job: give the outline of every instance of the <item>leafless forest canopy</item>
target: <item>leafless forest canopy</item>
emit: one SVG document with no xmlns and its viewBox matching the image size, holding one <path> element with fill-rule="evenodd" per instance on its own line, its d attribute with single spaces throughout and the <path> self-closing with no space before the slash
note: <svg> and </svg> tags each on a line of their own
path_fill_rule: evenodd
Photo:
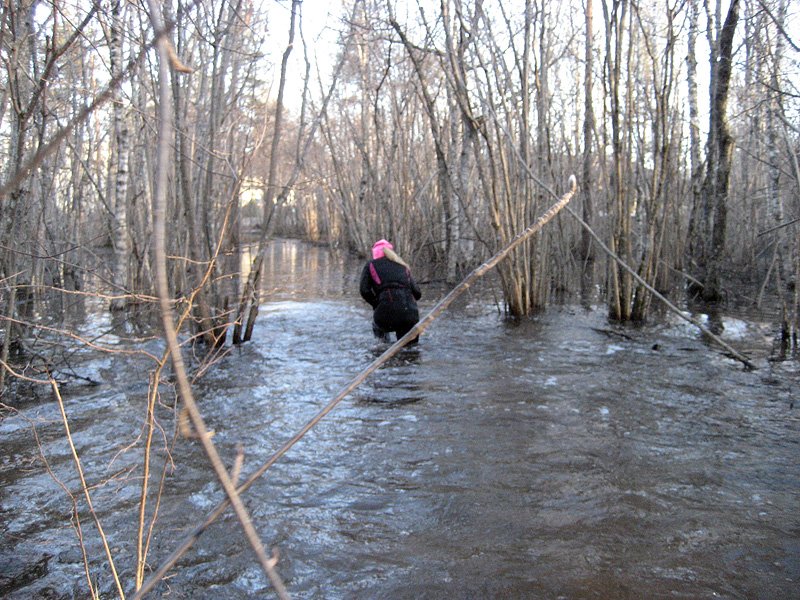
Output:
<svg viewBox="0 0 800 600">
<path fill-rule="evenodd" d="M 499 268 L 505 308 L 513 316 L 530 314 L 558 298 L 605 303 L 612 320 L 645 321 L 654 301 L 645 284 L 674 297 L 777 307 L 784 337 L 796 347 L 799 193 L 797 5 L 785 0 L 747 0 L 638 3 L 626 0 L 482 2 L 346 1 L 328 21 L 337 41 L 323 48 L 307 30 L 319 3 L 224 0 L 166 2 L 156 20 L 148 4 L 121 2 L 4 2 L 0 38 L 3 58 L 0 123 L 2 174 L 0 269 L 3 363 L 22 369 L 33 364 L 29 346 L 56 317 L 89 300 L 120 314 L 155 302 L 154 211 L 158 168 L 164 167 L 168 294 L 187 309 L 186 329 L 213 346 L 250 339 L 262 282 L 260 251 L 273 235 L 293 235 L 363 254 L 378 237 L 391 238 L 424 279 L 454 283 L 502 247 L 546 209 L 575 173 L 581 191 L 558 221 L 514 252 Z M 174 122 L 164 166 L 154 149 L 166 115 Z M 160 75 L 156 41 L 164 38 L 170 69 Z M 153 33 L 163 19 L 163 37 Z"/>
</svg>

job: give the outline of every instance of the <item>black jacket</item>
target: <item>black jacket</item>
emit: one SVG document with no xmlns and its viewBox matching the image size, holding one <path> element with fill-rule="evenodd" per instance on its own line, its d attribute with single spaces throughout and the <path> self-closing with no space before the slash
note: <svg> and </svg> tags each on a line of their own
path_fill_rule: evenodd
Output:
<svg viewBox="0 0 800 600">
<path fill-rule="evenodd" d="M 416 309 L 415 301 L 421 299 L 421 292 L 417 284 L 414 280 L 408 268 L 387 258 L 382 258 L 370 260 L 363 269 L 360 281 L 360 293 L 363 299 L 370 304 L 373 308 L 377 308 L 379 304 L 400 301 L 413 304 Z"/>
</svg>

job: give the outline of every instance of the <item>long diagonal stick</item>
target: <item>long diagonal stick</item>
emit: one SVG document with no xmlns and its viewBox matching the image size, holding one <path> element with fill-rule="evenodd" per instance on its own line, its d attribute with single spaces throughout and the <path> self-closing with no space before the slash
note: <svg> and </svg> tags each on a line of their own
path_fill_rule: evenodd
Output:
<svg viewBox="0 0 800 600">
<path fill-rule="evenodd" d="M 576 177 L 570 176 L 570 189 L 533 224 L 518 235 L 493 257 L 473 271 L 438 303 L 431 310 L 415 327 L 398 340 L 353 379 L 293 437 L 278 450 L 236 490 L 238 494 L 243 493 L 342 401 L 379 368 L 392 358 L 406 345 L 422 333 L 462 294 L 512 252 L 518 246 L 541 230 L 563 208 L 567 205 L 577 191 Z M 204 522 L 194 529 L 181 544 L 158 568 L 136 593 L 134 600 L 140 599 L 160 581 L 202 534 L 229 507 L 229 500 L 225 499 L 208 515 Z"/>
<path fill-rule="evenodd" d="M 573 211 L 568 206 L 566 209 L 587 231 L 604 251 L 645 288 L 665 305 L 669 310 L 695 326 L 704 334 L 725 350 L 734 358 L 744 364 L 747 369 L 753 370 L 757 368 L 755 364 L 711 331 L 695 318 L 687 315 L 649 284 L 633 269 L 628 265 L 608 247 L 603 242 L 590 226 Z"/>
</svg>

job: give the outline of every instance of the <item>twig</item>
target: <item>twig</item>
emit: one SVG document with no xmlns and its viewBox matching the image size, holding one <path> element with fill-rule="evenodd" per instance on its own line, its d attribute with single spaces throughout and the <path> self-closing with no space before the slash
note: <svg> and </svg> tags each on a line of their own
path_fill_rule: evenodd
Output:
<svg viewBox="0 0 800 600">
<path fill-rule="evenodd" d="M 756 237 L 760 237 L 775 231 L 792 225 L 798 222 L 800 222 L 800 218 L 796 218 L 787 222 L 779 224 L 758 233 Z"/>
<path fill-rule="evenodd" d="M 36 384 L 49 385 L 51 380 L 49 379 L 45 380 L 33 378 L 24 374 L 13 369 L 9 364 L 2 360 L 0 360 L 0 367 L 2 367 L 4 371 L 8 372 L 12 376 L 16 378 L 27 382 Z"/>
<path fill-rule="evenodd" d="M 99 599 L 99 594 L 96 589 L 92 580 L 89 565 L 89 561 L 85 546 L 82 526 L 78 509 L 77 501 L 74 495 L 52 470 L 43 450 L 36 426 L 34 422 L 16 409 L 7 405 L 0 403 L 0 408 L 15 412 L 18 416 L 28 422 L 31 428 L 40 457 L 48 474 L 64 492 L 71 502 L 73 518 L 73 527 L 75 530 L 80 548 L 83 561 L 84 572 L 91 595 L 92 599 Z"/>
<path fill-rule="evenodd" d="M 99 532 L 112 575 L 118 591 L 120 598 L 124 600 L 125 596 L 115 565 L 113 557 L 106 536 L 99 518 L 94 509 L 91 497 L 78 454 L 74 445 L 69 424 L 64 405 L 57 382 L 51 378 L 50 383 L 56 397 L 61 414 L 67 439 L 72 453 L 74 463 L 80 479 L 83 492 L 91 515 Z"/>
<path fill-rule="evenodd" d="M 146 432 L 143 461 L 139 511 L 137 534 L 137 561 L 135 581 L 137 590 L 144 579 L 144 574 L 146 555 L 146 547 L 144 536 L 150 467 L 151 451 L 154 432 L 154 419 L 155 405 L 158 394 L 160 375 L 166 361 L 163 361 L 156 369 L 152 377 L 147 403 L 147 408 L 145 420 Z"/>
<path fill-rule="evenodd" d="M 152 514 L 142 555 L 145 562 L 148 554 L 153 536 L 155 531 L 155 527 L 159 512 L 168 473 L 171 467 L 174 469 L 171 452 L 175 445 L 179 437 L 177 422 L 172 438 L 171 444 L 167 444 L 166 433 L 160 425 L 154 418 L 154 425 L 158 427 L 164 437 L 166 457 L 161 473 L 158 490 L 156 496 Z"/>
<path fill-rule="evenodd" d="M 151 353 L 143 350 L 137 350 L 119 349 L 103 346 L 95 343 L 91 340 L 69 331 L 7 317 L 0 315 L 0 322 L 8 322 L 21 325 L 34 327 L 39 330 L 63 336 L 75 340 L 89 348 L 110 354 L 117 354 L 133 356 L 144 356 L 158 363 L 158 358 Z M 103 335 L 97 335 L 96 340 Z"/>
<path fill-rule="evenodd" d="M 233 482 L 237 485 L 240 477 L 242 468 L 244 463 L 244 449 L 242 445 L 238 443 L 237 448 L 237 455 L 234 462 L 233 466 L 231 470 L 231 478 Z"/>
</svg>

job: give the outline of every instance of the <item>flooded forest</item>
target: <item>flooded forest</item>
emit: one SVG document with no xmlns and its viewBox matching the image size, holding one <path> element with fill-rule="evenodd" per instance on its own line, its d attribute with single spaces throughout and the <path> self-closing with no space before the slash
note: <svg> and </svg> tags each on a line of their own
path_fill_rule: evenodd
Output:
<svg viewBox="0 0 800 600">
<path fill-rule="evenodd" d="M 800 583 L 800 421 L 796 407 L 800 377 L 800 4 L 789 0 L 579 0 L 191 1 L 7 0 L 0 16 L 0 598 L 357 598 L 778 599 L 795 597 Z M 375 240 L 390 239 L 421 287 L 419 343 L 373 337 L 371 308 L 359 295 L 359 278 Z"/>
</svg>

